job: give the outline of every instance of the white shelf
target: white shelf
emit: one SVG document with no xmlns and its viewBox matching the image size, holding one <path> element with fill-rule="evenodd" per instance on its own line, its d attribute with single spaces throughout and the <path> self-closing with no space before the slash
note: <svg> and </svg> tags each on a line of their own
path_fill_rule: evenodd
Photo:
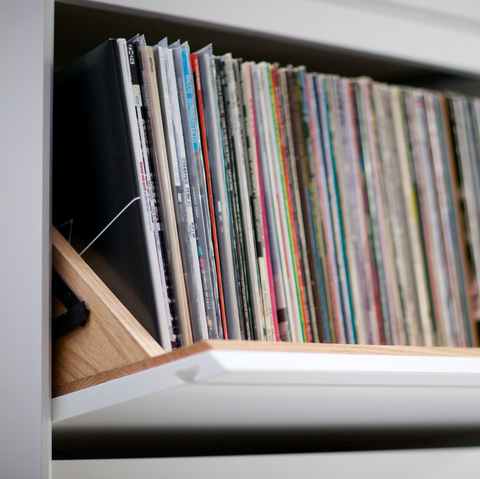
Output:
<svg viewBox="0 0 480 479">
<path fill-rule="evenodd" d="M 50 253 L 50 135 L 51 88 L 53 57 L 53 0 L 30 2 L 23 0 L 0 0 L 0 42 L 11 47 L 0 52 L 0 62 L 3 66 L 0 73 L 0 224 L 0 295 L 2 332 L 0 336 L 0 374 L 2 386 L 0 392 L 0 475 L 3 479 L 37 477 L 47 477 L 51 458 L 49 305 Z"/>
<path fill-rule="evenodd" d="M 147 17 L 168 17 L 186 22 L 218 26 L 223 30 L 242 31 L 261 36 L 265 35 L 366 53 L 439 68 L 443 70 L 467 73 L 478 76 L 480 72 L 480 5 L 465 0 L 454 2 L 443 2 L 403 0 L 250 0 L 237 1 L 207 0 L 200 2 L 192 0 L 163 1 L 155 0 L 136 0 L 133 5 L 131 0 L 105 0 L 98 2 L 79 0 L 67 0 L 63 3 L 68 3 L 118 11 L 130 12 Z"/>
<path fill-rule="evenodd" d="M 399 356 L 356 354 L 313 354 L 280 352 L 210 350 L 109 382 L 53 399 L 52 404 L 53 435 L 61 440 L 80 437 L 107 442 L 117 432 L 138 437 L 184 430 L 199 433 L 220 430 L 231 432 L 288 430 L 301 431 L 362 431 L 366 430 L 460 428 L 480 428 L 480 358 Z M 372 56 L 477 78 L 480 74 L 480 6 L 472 6 L 462 0 L 453 7 L 445 2 L 402 0 L 248 0 L 241 2 L 179 0 L 175 1 L 143 0 L 105 0 L 99 2 L 68 0 L 65 3 L 138 15 L 147 19 L 158 18 L 248 35 L 261 41 L 263 37 L 335 50 L 342 49 Z M 196 466 L 178 459 L 187 472 L 196 470 Z M 115 471 L 114 463 L 105 463 L 106 470 Z M 238 470 L 250 462 L 239 459 Z"/>
<path fill-rule="evenodd" d="M 98 432 L 123 428 L 135 430 L 179 428 L 183 425 L 193 428 L 276 428 L 281 426 L 370 428 L 378 426 L 480 426 L 480 359 L 367 356 L 211 351 L 52 400 L 54 431 L 74 435 L 83 430 Z M 0 347 L 2 370 L 0 460 L 2 477 L 50 477 L 51 458 L 49 384 L 49 283 L 51 74 L 53 67 L 53 0 L 35 2 L 6 0 L 0 5 L 0 31 L 5 49 L 2 64 L 14 64 L 14 69 L 2 76 L 1 150 L 3 154 L 1 185 L 2 316 L 5 320 Z M 480 5 L 468 0 L 259 0 L 230 1 L 212 0 L 103 0 L 99 2 L 78 0 L 65 2 L 97 9 L 111 9 L 148 17 L 167 17 L 198 25 L 213 25 L 227 31 L 251 32 L 252 36 L 281 37 L 295 42 L 351 50 L 478 77 L 480 73 Z M 196 470 L 192 462 L 176 459 L 187 475 Z M 234 465 L 240 470 L 248 462 L 237 460 Z M 465 460 L 475 465 L 478 460 L 465 456 Z M 456 466 L 453 473 L 463 477 Z"/>
<path fill-rule="evenodd" d="M 342 354 L 318 354 L 211 350 L 87 389 L 53 399 L 53 433 L 73 434 L 77 432 L 102 433 L 116 431 L 168 431 L 176 428 L 194 430 L 218 428 L 260 430 L 282 428 L 310 429 L 409 427 L 423 428 L 442 427 L 480 427 L 480 358 L 419 357 Z"/>
<path fill-rule="evenodd" d="M 174 479 L 190 477 L 214 479 L 243 479 L 247 477 L 251 479 L 279 479 L 297 477 L 304 479 L 317 479 L 321 477 L 340 479 L 420 479 L 450 479 L 455 476 L 464 479 L 478 479 L 478 468 L 471 466 L 480 462 L 480 448 L 463 448 L 458 449 L 444 449 L 401 451 L 362 452 L 315 454 L 301 454 L 223 457 L 179 458 L 116 460 L 94 460 L 54 461 L 53 466 L 53 479 L 103 479 L 107 477 L 118 479 L 159 479 Z"/>
</svg>

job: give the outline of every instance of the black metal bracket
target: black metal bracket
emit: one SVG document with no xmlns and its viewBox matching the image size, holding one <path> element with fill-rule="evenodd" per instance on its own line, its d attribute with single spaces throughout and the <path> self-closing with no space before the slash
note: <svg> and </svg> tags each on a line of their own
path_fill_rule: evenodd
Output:
<svg viewBox="0 0 480 479">
<path fill-rule="evenodd" d="M 54 340 L 65 334 L 80 325 L 85 326 L 90 311 L 86 306 L 84 301 L 80 300 L 74 292 L 61 276 L 52 268 L 52 292 L 62 303 L 67 308 L 66 312 L 52 320 L 52 339 Z"/>
</svg>

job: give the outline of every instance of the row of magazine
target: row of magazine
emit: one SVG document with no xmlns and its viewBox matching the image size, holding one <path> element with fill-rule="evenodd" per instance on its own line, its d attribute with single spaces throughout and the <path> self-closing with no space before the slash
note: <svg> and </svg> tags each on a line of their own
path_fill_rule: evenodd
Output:
<svg viewBox="0 0 480 479">
<path fill-rule="evenodd" d="M 230 55 L 214 56 L 211 45 L 193 54 L 186 43 L 163 41 L 149 48 L 142 35 L 130 40 L 112 40 L 119 61 L 139 196 L 132 199 L 140 204 L 155 309 L 157 339 L 166 350 L 209 339 L 443 346 L 471 346 L 476 342 L 473 329 L 474 301 L 480 274 L 480 101 L 457 95 L 376 83 L 367 78 L 352 79 L 306 72 L 305 68 L 243 61 Z"/>
</svg>

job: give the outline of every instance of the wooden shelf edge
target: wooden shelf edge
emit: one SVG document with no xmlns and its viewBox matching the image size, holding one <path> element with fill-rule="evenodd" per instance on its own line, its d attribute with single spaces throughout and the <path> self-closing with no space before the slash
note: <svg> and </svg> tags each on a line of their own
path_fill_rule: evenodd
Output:
<svg viewBox="0 0 480 479">
<path fill-rule="evenodd" d="M 88 378 L 109 370 L 127 367 L 143 359 L 160 355 L 164 352 L 162 348 L 150 335 L 58 231 L 52 228 L 52 265 L 84 302 L 91 312 L 85 327 L 78 327 L 52 343 L 52 381 L 54 389 L 70 383 Z"/>
<path fill-rule="evenodd" d="M 106 371 L 65 384 L 53 388 L 53 397 L 57 397 L 120 378 L 161 365 L 210 350 L 220 350 L 252 352 L 283 352 L 313 354 L 341 354 L 374 355 L 406 356 L 443 357 L 472 357 L 480 358 L 480 348 L 456 348 L 434 347 L 351 345 L 335 344 L 272 343 L 253 341 L 230 341 L 208 340 L 167 353 L 137 361 L 128 365 Z"/>
</svg>

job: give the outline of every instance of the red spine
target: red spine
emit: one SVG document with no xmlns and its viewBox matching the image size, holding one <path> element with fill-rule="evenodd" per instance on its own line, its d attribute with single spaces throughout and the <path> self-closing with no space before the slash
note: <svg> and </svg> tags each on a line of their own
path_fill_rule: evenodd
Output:
<svg viewBox="0 0 480 479">
<path fill-rule="evenodd" d="M 201 129 L 203 150 L 209 203 L 212 229 L 212 234 L 217 272 L 220 304 L 224 334 L 224 338 L 228 339 L 226 320 L 226 316 L 224 300 L 223 287 L 220 263 L 217 235 L 215 216 L 213 195 L 211 183 L 210 167 L 209 163 L 206 132 L 204 117 L 203 102 L 201 87 L 199 67 L 198 57 L 196 53 L 190 54 L 190 61 L 195 80 L 199 119 Z"/>
</svg>

